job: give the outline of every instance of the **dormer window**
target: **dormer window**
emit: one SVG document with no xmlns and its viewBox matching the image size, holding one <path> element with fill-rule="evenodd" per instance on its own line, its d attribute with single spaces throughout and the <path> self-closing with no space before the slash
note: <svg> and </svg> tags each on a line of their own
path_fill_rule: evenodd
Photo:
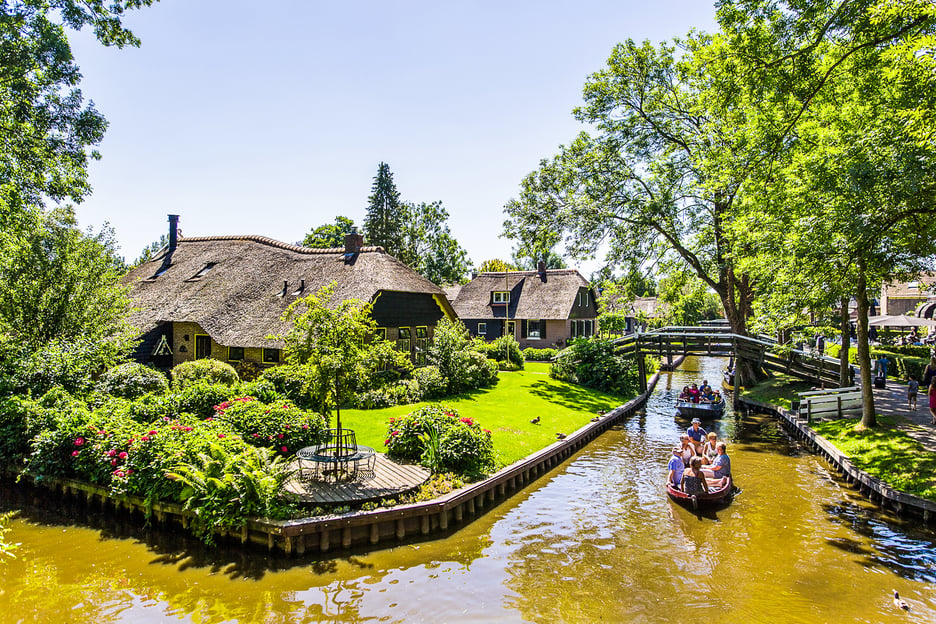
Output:
<svg viewBox="0 0 936 624">
<path fill-rule="evenodd" d="M 508 304 L 510 300 L 510 291 L 492 291 L 492 304 Z"/>
<path fill-rule="evenodd" d="M 212 269 L 216 266 L 217 263 L 209 262 L 201 269 L 194 275 L 188 279 L 192 280 L 196 280 L 200 279 Z"/>
<path fill-rule="evenodd" d="M 155 280 L 166 272 L 171 266 L 171 264 L 163 264 L 152 276 L 147 279 L 151 280 Z"/>
<path fill-rule="evenodd" d="M 579 307 L 587 307 L 589 304 L 589 293 L 586 289 L 579 292 Z"/>
</svg>

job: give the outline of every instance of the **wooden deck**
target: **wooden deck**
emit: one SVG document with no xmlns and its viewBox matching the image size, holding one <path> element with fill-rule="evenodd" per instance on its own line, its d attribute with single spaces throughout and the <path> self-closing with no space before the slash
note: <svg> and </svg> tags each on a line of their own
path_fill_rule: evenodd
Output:
<svg viewBox="0 0 936 624">
<path fill-rule="evenodd" d="M 325 504 L 332 505 L 346 503 L 358 503 L 395 497 L 416 488 L 428 480 L 431 472 L 418 465 L 397 463 L 378 452 L 375 457 L 373 475 L 364 475 L 353 481 L 328 482 L 296 479 L 287 484 L 287 490 L 298 495 L 301 503 L 312 504 Z"/>
</svg>

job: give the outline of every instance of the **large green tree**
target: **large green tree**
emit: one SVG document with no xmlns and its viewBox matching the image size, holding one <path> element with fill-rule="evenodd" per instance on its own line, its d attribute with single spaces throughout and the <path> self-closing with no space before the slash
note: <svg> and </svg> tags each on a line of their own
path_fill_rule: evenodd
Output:
<svg viewBox="0 0 936 624">
<path fill-rule="evenodd" d="M 399 259 L 431 281 L 437 284 L 448 284 L 462 282 L 468 270 L 470 262 L 465 249 L 455 240 L 447 224 L 448 212 L 439 201 L 428 203 L 404 203 L 403 208 L 402 242 Z"/>
<path fill-rule="evenodd" d="M 22 220 L 35 215 L 47 199 L 81 201 L 90 191 L 87 175 L 88 160 L 99 156 L 92 148 L 101 141 L 108 122 L 91 104 L 86 104 L 78 87 L 81 77 L 67 38 L 66 28 L 79 29 L 89 25 L 101 43 L 118 47 L 139 45 L 139 40 L 120 23 L 125 11 L 153 4 L 155 0 L 16 0 L 0 2 L 0 140 L 3 146 L 0 161 L 0 231 L 8 237 L 11 227 L 25 225 Z"/>
<path fill-rule="evenodd" d="M 320 226 L 315 228 L 307 234 L 301 244 L 306 247 L 322 249 L 344 247 L 344 236 L 349 233 L 355 225 L 353 220 L 347 217 L 338 215 L 335 219 L 333 223 Z"/>
<path fill-rule="evenodd" d="M 369 244 L 383 247 L 390 254 L 398 257 L 403 247 L 404 212 L 399 192 L 393 180 L 393 175 L 388 164 L 381 161 L 378 167 L 378 172 L 374 179 L 364 223 L 365 237 Z"/>
</svg>

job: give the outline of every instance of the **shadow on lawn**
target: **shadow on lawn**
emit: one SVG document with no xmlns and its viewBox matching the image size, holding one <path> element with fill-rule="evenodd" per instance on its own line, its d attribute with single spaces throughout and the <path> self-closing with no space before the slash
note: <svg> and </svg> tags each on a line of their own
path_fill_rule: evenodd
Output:
<svg viewBox="0 0 936 624">
<path fill-rule="evenodd" d="M 558 385 L 542 379 L 533 383 L 530 387 L 531 393 L 549 402 L 558 404 L 570 409 L 595 412 L 599 410 L 605 412 L 625 401 L 609 395 L 596 395 L 596 391 L 577 386 L 567 385 Z"/>
</svg>

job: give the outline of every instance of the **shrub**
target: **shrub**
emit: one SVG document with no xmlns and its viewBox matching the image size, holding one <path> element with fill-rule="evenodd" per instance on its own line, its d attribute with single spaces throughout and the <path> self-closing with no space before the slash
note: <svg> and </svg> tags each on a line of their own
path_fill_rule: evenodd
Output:
<svg viewBox="0 0 936 624">
<path fill-rule="evenodd" d="M 417 461 L 437 472 L 453 471 L 462 474 L 476 475 L 494 469 L 494 451 L 490 432 L 483 429 L 470 418 L 460 418 L 455 410 L 440 404 L 433 404 L 418 409 L 403 417 L 390 419 L 386 442 L 389 457 L 410 461 Z"/>
<path fill-rule="evenodd" d="M 522 369 L 524 364 L 524 357 L 517 341 L 512 335 L 506 335 L 497 338 L 489 344 L 487 351 L 487 357 L 499 361 L 506 362 L 517 367 L 516 369 Z"/>
<path fill-rule="evenodd" d="M 168 380 L 164 374 L 155 369 L 136 362 L 128 362 L 109 369 L 103 374 L 97 385 L 97 389 L 101 392 L 124 398 L 133 399 L 150 392 L 157 393 L 165 393 L 169 388 Z"/>
<path fill-rule="evenodd" d="M 253 381 L 263 372 L 260 366 L 255 362 L 248 360 L 242 360 L 233 365 L 233 366 L 239 377 L 243 381 Z"/>
<path fill-rule="evenodd" d="M 202 418 L 213 416 L 215 412 L 213 407 L 237 395 L 239 389 L 221 384 L 202 381 L 202 382 L 190 385 L 172 395 L 172 398 L 176 413 L 190 413 Z"/>
<path fill-rule="evenodd" d="M 639 386 L 637 366 L 630 360 L 616 354 L 616 347 L 611 341 L 594 338 L 577 338 L 570 341 L 569 346 L 560 353 L 556 361 L 550 368 L 550 375 L 554 378 L 579 384 L 587 387 L 621 396 L 629 396 L 635 394 Z"/>
<path fill-rule="evenodd" d="M 264 371 L 258 379 L 271 383 L 279 395 L 289 400 L 302 409 L 312 409 L 312 394 L 316 381 L 316 377 L 310 363 L 304 365 L 284 365 L 272 367 Z"/>
<path fill-rule="evenodd" d="M 231 365 L 211 358 L 205 358 L 181 363 L 173 368 L 171 372 L 174 388 L 181 389 L 202 382 L 232 385 L 240 381 L 237 373 Z"/>
<path fill-rule="evenodd" d="M 557 356 L 559 351 L 557 349 L 549 348 L 537 348 L 529 347 L 523 350 L 523 356 L 526 361 L 549 361 L 553 359 Z"/>
<path fill-rule="evenodd" d="M 407 379 L 388 384 L 377 388 L 356 394 L 354 398 L 354 406 L 363 409 L 375 409 L 418 402 L 422 397 L 422 390 L 417 379 Z"/>
<path fill-rule="evenodd" d="M 470 351 L 464 354 L 465 365 L 463 381 L 463 388 L 470 389 L 487 387 L 494 384 L 497 380 L 498 376 L 498 367 L 496 362 L 488 359 L 482 354 L 475 351 Z"/>
<path fill-rule="evenodd" d="M 249 396 L 243 396 L 218 404 L 215 409 L 219 421 L 226 424 L 235 432 L 241 435 L 248 444 L 268 448 L 285 457 L 291 457 L 299 449 L 324 442 L 326 436 L 327 422 L 321 415 L 303 411 L 291 403 L 284 401 L 268 404 Z"/>
<path fill-rule="evenodd" d="M 419 386 L 421 400 L 430 400 L 440 398 L 445 395 L 447 383 L 437 366 L 425 366 L 415 370 L 413 376 Z"/>
<path fill-rule="evenodd" d="M 23 397 L 12 395 L 0 399 L 0 462 L 6 463 L 10 466 L 14 466 L 16 461 L 29 451 L 31 439 L 42 431 L 51 427 L 54 421 L 55 409 L 45 407 L 36 401 Z"/>
</svg>

